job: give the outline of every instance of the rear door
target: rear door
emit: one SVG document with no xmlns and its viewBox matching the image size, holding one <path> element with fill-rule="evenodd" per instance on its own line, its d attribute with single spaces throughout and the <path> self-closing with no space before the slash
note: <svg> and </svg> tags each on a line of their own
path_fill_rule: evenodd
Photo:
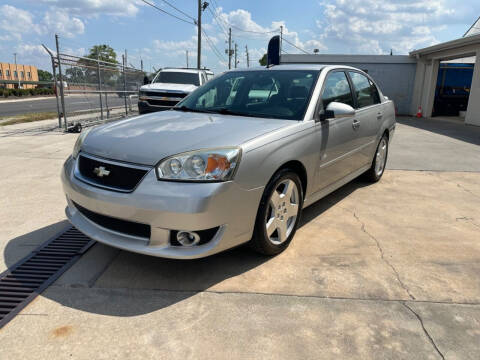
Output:
<svg viewBox="0 0 480 360">
<path fill-rule="evenodd" d="M 321 142 L 319 168 L 317 174 L 317 190 L 320 190 L 350 174 L 358 168 L 358 155 L 355 151 L 357 135 L 353 125 L 356 118 L 355 116 L 347 116 L 339 118 L 333 118 L 318 122 L 316 126 L 321 127 Z M 321 94 L 320 103 L 320 109 L 326 109 L 329 103 L 333 101 L 355 106 L 352 90 L 345 71 L 332 71 L 326 77 Z"/>
<path fill-rule="evenodd" d="M 358 122 L 357 137 L 355 147 L 359 153 L 358 159 L 362 165 L 366 165 L 372 161 L 373 152 L 375 151 L 378 132 L 381 127 L 383 116 L 383 111 L 378 90 L 375 84 L 366 76 L 360 72 L 352 71 L 348 72 L 354 90 L 354 94 L 356 111 L 356 118 Z"/>
</svg>

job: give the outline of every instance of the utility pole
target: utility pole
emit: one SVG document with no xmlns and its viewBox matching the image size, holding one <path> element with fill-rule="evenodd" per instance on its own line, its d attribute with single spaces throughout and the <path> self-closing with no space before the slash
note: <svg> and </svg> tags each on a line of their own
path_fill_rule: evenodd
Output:
<svg viewBox="0 0 480 360">
<path fill-rule="evenodd" d="M 143 66 L 144 68 L 143 63 L 143 59 L 141 59 L 140 62 L 141 70 L 143 74 Z"/>
<path fill-rule="evenodd" d="M 20 75 L 18 71 L 17 58 L 17 53 L 14 53 L 15 62 L 15 66 L 18 80 L 18 87 L 20 90 Z"/>
<path fill-rule="evenodd" d="M 231 58 L 232 54 L 231 43 L 231 28 L 229 28 L 229 32 L 228 45 L 228 60 L 229 58 L 228 64 L 228 68 L 231 69 Z"/>
<path fill-rule="evenodd" d="M 245 45 L 246 56 L 247 68 L 249 67 L 249 56 L 248 47 L 249 46 Z"/>
<path fill-rule="evenodd" d="M 280 28 L 280 56 L 282 52 L 283 33 L 283 25 L 281 25 Z"/>
<path fill-rule="evenodd" d="M 197 68 L 200 69 L 201 65 L 201 23 L 202 7 L 201 0 L 198 0 L 198 8 L 197 27 L 197 41 L 198 39 L 197 46 Z"/>
<path fill-rule="evenodd" d="M 237 43 L 235 43 L 234 57 L 234 61 L 235 61 L 234 67 L 237 68 L 237 51 L 238 53 Z"/>
<path fill-rule="evenodd" d="M 64 126 L 66 132 L 67 130 L 67 119 L 65 103 L 64 94 L 64 88 L 63 77 L 62 73 L 60 56 L 59 43 L 58 38 L 59 40 L 58 34 L 55 34 L 56 45 L 57 55 L 57 60 L 59 72 L 60 89 L 61 101 L 62 109 L 64 120 Z"/>
<path fill-rule="evenodd" d="M 186 50 L 186 67 L 189 68 L 189 57 L 188 50 Z"/>
</svg>

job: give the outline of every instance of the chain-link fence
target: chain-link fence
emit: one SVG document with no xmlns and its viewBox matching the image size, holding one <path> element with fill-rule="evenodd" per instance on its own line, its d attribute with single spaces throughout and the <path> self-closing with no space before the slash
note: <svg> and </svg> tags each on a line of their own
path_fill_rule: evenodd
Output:
<svg viewBox="0 0 480 360">
<path fill-rule="evenodd" d="M 122 64 L 62 53 L 55 54 L 49 51 L 51 57 L 56 89 L 59 126 L 68 131 L 73 129 L 78 130 L 83 126 L 99 122 L 109 121 L 127 116 L 138 110 L 137 105 L 138 91 L 144 80 L 144 72 L 126 65 L 126 60 L 124 55 Z"/>
</svg>

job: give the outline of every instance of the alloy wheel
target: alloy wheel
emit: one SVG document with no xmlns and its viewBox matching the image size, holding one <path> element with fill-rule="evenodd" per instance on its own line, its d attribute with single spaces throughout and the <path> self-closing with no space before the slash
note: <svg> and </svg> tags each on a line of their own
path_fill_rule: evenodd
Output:
<svg viewBox="0 0 480 360">
<path fill-rule="evenodd" d="M 376 153 L 375 166 L 375 172 L 377 176 L 380 176 L 383 172 L 385 167 L 387 152 L 387 141 L 384 136 L 381 140 Z"/>
<path fill-rule="evenodd" d="M 294 229 L 299 210 L 300 201 L 298 188 L 295 182 L 290 179 L 286 179 L 278 184 L 270 197 L 265 220 L 265 228 L 267 236 L 270 242 L 275 245 L 279 245 L 286 241 Z"/>
</svg>

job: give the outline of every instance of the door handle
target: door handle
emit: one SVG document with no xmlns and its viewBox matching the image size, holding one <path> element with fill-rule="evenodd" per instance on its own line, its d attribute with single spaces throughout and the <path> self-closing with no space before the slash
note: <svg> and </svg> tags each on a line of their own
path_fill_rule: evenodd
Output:
<svg viewBox="0 0 480 360">
<path fill-rule="evenodd" d="M 377 115 L 377 120 L 381 120 L 383 116 L 383 114 L 379 112 Z"/>
<path fill-rule="evenodd" d="M 360 126 L 360 121 L 359 121 L 355 119 L 356 120 L 353 120 L 352 126 L 354 130 L 357 130 Z"/>
</svg>

